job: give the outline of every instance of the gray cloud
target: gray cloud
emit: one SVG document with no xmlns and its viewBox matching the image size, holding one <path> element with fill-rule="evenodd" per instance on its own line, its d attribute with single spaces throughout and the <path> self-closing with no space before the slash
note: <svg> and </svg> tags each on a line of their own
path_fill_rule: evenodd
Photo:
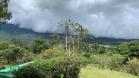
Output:
<svg viewBox="0 0 139 78">
<path fill-rule="evenodd" d="M 13 14 L 13 18 L 10 21 L 10 22 L 15 24 L 19 24 L 21 28 L 26 28 L 31 29 L 37 32 L 53 32 L 58 31 L 57 24 L 57 23 L 67 19 L 70 18 L 84 25 L 89 31 L 97 36 L 121 38 L 139 38 L 139 13 L 139 0 L 11 0 L 9 6 L 9 8 Z"/>
</svg>

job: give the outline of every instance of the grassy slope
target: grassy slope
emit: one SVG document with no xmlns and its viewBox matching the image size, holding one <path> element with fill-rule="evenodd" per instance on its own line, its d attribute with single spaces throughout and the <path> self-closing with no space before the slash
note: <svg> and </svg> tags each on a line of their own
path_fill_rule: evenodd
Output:
<svg viewBox="0 0 139 78">
<path fill-rule="evenodd" d="M 80 78 L 139 78 L 139 77 L 134 76 L 126 73 L 113 71 L 109 70 L 104 70 L 96 68 L 94 68 L 89 66 L 87 67 L 82 69 L 80 74 Z"/>
</svg>

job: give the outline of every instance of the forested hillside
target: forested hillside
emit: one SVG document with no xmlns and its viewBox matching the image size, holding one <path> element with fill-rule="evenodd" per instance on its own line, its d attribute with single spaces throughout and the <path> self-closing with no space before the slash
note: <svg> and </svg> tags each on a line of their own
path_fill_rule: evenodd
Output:
<svg viewBox="0 0 139 78">
<path fill-rule="evenodd" d="M 53 33 L 48 33 L 50 32 L 43 33 L 35 32 L 32 30 L 23 28 L 19 28 L 19 27 L 18 25 L 10 24 L 4 24 L 0 23 L 0 38 L 3 39 L 7 39 L 13 37 L 15 37 L 23 40 L 27 42 L 29 42 L 36 38 L 37 37 L 42 37 L 46 39 L 49 39 L 50 37 Z M 94 38 L 89 39 L 91 38 L 89 38 L 82 40 L 89 43 L 91 42 L 92 43 L 109 44 L 118 44 L 124 42 L 128 42 L 133 40 L 135 39 L 124 39 L 116 38 L 102 37 L 98 37 Z M 62 37 L 65 35 L 63 34 L 58 34 Z"/>
</svg>

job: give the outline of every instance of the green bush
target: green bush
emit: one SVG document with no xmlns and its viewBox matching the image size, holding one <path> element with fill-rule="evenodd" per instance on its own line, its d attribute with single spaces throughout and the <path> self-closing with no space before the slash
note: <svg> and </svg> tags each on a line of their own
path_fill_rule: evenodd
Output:
<svg viewBox="0 0 139 78">
<path fill-rule="evenodd" d="M 110 57 L 109 59 L 107 55 L 103 55 L 95 54 L 97 55 L 92 55 L 90 58 L 90 59 L 93 65 L 94 64 L 98 66 L 98 67 L 105 68 L 107 66 L 108 66 L 110 59 Z"/>
<path fill-rule="evenodd" d="M 68 55 L 67 51 L 66 53 L 65 51 L 62 46 L 63 45 L 59 45 L 53 48 L 54 49 L 49 49 L 44 52 L 40 53 L 42 54 L 37 55 L 37 58 L 35 56 L 35 59 L 48 59 L 59 57 L 67 57 Z M 71 53 L 70 56 L 70 58 L 75 58 L 76 56 L 76 59 L 81 60 L 79 61 L 83 64 L 81 65 L 85 65 L 89 63 L 90 62 L 86 57 L 85 58 L 83 54 L 75 53 Z"/>
<path fill-rule="evenodd" d="M 40 73 L 42 72 L 38 72 L 38 70 L 31 66 L 28 66 L 26 67 L 19 69 L 21 70 L 15 71 L 14 70 L 15 78 L 44 78 L 42 74 Z"/>
<path fill-rule="evenodd" d="M 135 58 L 131 60 L 129 60 L 128 64 L 124 66 L 124 68 L 127 72 L 132 74 L 135 75 L 139 75 L 139 59 Z"/>
<path fill-rule="evenodd" d="M 31 58 L 30 57 L 31 54 L 25 49 L 20 47 L 18 47 L 14 45 L 10 45 L 8 48 L 8 49 L 3 50 L 2 55 L 2 56 L 7 62 L 9 64 L 21 63 L 25 62 L 30 61 Z"/>
<path fill-rule="evenodd" d="M 39 60 L 35 62 L 35 63 L 30 66 L 25 67 L 15 72 L 16 77 L 14 78 L 78 78 L 78 75 L 80 71 L 80 64 L 81 64 L 79 60 L 76 59 L 78 58 L 66 57 L 56 57 L 58 58 L 54 58 L 46 60 Z"/>
<path fill-rule="evenodd" d="M 49 46 L 44 39 L 39 38 L 35 40 L 30 44 L 30 48 L 31 52 L 36 53 L 34 54 L 39 54 L 43 52 L 49 48 Z"/>
<path fill-rule="evenodd" d="M 118 70 L 118 68 L 122 65 L 123 57 L 120 55 L 115 55 L 117 54 L 111 55 L 101 55 L 95 54 L 97 55 L 92 55 L 90 58 L 91 62 L 101 68 L 107 68 L 113 70 Z"/>
<path fill-rule="evenodd" d="M 119 70 L 121 68 L 123 60 L 125 60 L 123 59 L 125 58 L 120 55 L 117 54 L 110 56 L 110 61 L 108 67 L 112 70 Z"/>
<path fill-rule="evenodd" d="M 62 45 L 59 45 L 53 48 L 54 49 L 49 49 L 45 51 L 38 55 L 39 58 L 44 59 L 48 59 L 62 56 L 66 56 L 67 54 L 63 48 Z"/>
<path fill-rule="evenodd" d="M 9 45 L 8 42 L 4 41 L 0 41 L 0 50 L 2 50 L 7 49 Z"/>
<path fill-rule="evenodd" d="M 84 55 L 76 53 L 72 53 L 74 54 L 69 57 L 74 58 L 79 61 L 82 67 L 86 66 L 91 63 L 90 59 L 89 59 L 85 57 L 84 56 Z"/>
<path fill-rule="evenodd" d="M 139 41 L 137 40 L 133 41 L 124 43 L 121 44 L 116 47 L 117 53 L 122 54 L 120 55 L 128 56 L 128 58 L 130 58 L 134 57 L 138 58 L 139 54 Z"/>
</svg>

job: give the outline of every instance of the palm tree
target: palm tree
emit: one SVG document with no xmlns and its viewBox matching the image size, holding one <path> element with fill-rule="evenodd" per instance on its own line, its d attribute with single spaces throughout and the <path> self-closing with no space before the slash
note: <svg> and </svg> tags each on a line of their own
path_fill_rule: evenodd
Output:
<svg viewBox="0 0 139 78">
<path fill-rule="evenodd" d="M 90 35 L 89 34 L 88 30 L 81 25 L 77 23 L 76 22 L 77 28 L 76 27 L 77 37 L 77 46 L 79 51 L 80 47 L 80 40 L 86 37 L 88 36 L 86 35 Z"/>
</svg>

